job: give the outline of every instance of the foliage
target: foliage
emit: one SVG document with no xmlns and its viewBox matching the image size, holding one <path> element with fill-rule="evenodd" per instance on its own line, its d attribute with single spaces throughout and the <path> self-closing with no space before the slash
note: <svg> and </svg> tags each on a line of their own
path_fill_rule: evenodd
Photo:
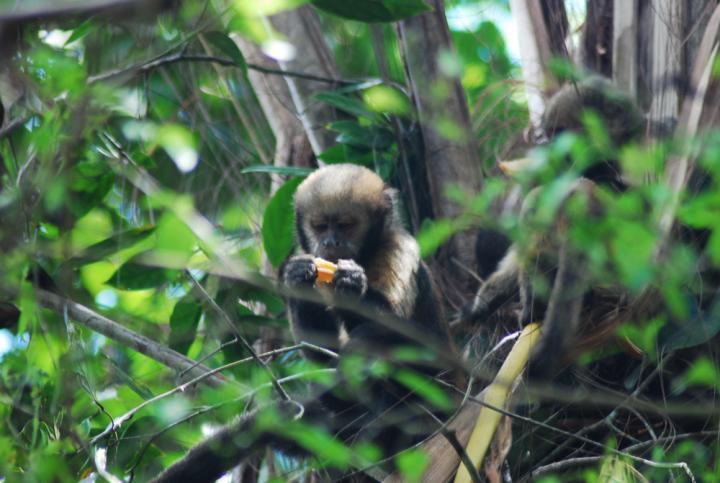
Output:
<svg viewBox="0 0 720 483">
<path fill-rule="evenodd" d="M 351 162 L 371 167 L 395 185 L 403 177 L 400 161 L 422 158 L 415 115 L 392 22 L 428 10 L 422 0 L 257 2 L 187 2 L 155 16 L 72 16 L 27 22 L 18 33 L 22 48 L 13 58 L 25 96 L 4 113 L 4 127 L 17 120 L 19 128 L 0 133 L 0 465 L 0 478 L 9 481 L 70 481 L 97 477 L 100 470 L 142 482 L 168 466 L 203 437 L 253 404 L 260 406 L 275 398 L 270 377 L 242 343 L 278 338 L 289 347 L 282 295 L 264 262 L 277 268 L 294 249 L 292 195 L 308 168 L 271 166 L 275 137 L 263 114 L 249 75 L 253 68 L 234 41 L 235 35 L 260 41 L 269 40 L 259 16 L 309 2 L 320 10 L 322 26 L 342 79 L 352 79 L 316 95 L 314 101 L 341 114 L 328 128 L 337 134 L 336 144 L 318 156 L 325 163 Z M 455 232 L 482 225 L 502 230 L 526 253 L 554 231 L 558 213 L 567 215 L 571 246 L 587 254 L 593 284 L 623 289 L 630 296 L 657 292 L 663 313 L 645 320 L 630 320 L 618 329 L 613 347 L 584 354 L 580 360 L 589 373 L 598 367 L 623 367 L 606 393 L 593 386 L 592 411 L 577 410 L 567 424 L 604 421 L 592 436 L 608 442 L 621 426 L 628 432 L 619 449 L 657 434 L 666 423 L 689 435 L 670 447 L 659 445 L 646 457 L 658 462 L 686 461 L 700 481 L 717 481 L 718 445 L 700 432 L 718 423 L 708 404 L 719 388 L 715 340 L 720 328 L 720 304 L 716 286 L 720 252 L 720 136 L 710 132 L 692 146 L 705 176 L 700 194 L 682 193 L 676 213 L 684 232 L 665 247 L 656 226 L 673 201 L 662 176 L 666 158 L 688 152 L 684 142 L 608 147 L 604 127 L 588 114 L 588 135 L 568 134 L 533 152 L 539 168 L 516 181 L 524 195 L 533 192 L 537 202 L 523 218 L 496 211 L 512 182 L 493 176 L 495 161 L 509 155 L 528 119 L 515 79 L 517 72 L 497 24 L 484 20 L 472 28 L 452 31 L 455 50 L 441 60 L 445 75 L 459 77 L 469 100 L 472 125 L 487 178 L 482 193 L 446 192 L 465 209 L 457 219 L 424 220 L 418 238 L 427 259 Z M 125 343 L 80 325 L 68 306 L 58 309 L 45 301 L 50 290 L 210 368 L 225 367 L 223 385 L 199 384 L 138 407 L 189 378 Z M 588 200 L 578 197 L 563 205 L 567 191 L 585 167 L 597 161 L 609 148 L 632 185 L 623 193 L 601 188 L 602 217 L 589 216 Z M 373 446 L 349 448 L 320 429 L 299 424 L 279 428 L 269 419 L 269 431 L 287 431 L 321 460 L 348 465 L 382 459 Z M 568 437 L 522 425 L 509 457 L 514 473 L 526 475 Z M 283 387 L 300 394 L 311 382 L 330 385 L 327 369 L 305 361 L 296 348 L 273 355 L 268 367 L 276 377 L 292 379 Z M 650 482 L 668 479 L 668 472 L 592 448 L 601 458 L 595 468 L 577 472 L 578 480 L 600 481 L 605 473 L 642 471 Z M 453 404 L 445 388 L 409 371 L 392 376 L 430 405 L 447 409 Z M 431 460 L 416 448 L 396 456 L 395 465 L 408 481 L 417 481 Z M 273 453 L 263 464 L 263 472 L 286 468 L 296 477 L 309 470 Z M 598 417 L 608 392 L 654 403 L 655 412 L 611 398 L 612 408 Z M 120 416 L 138 410 L 97 446 L 89 443 Z M 676 420 L 658 410 L 661 395 L 680 407 Z M 541 407 L 531 418 L 563 426 Z M 628 362 L 627 345 L 640 349 L 642 359 Z M 101 469 L 95 450 L 107 447 L 107 466 Z M 376 39 L 388 67 L 381 68 L 371 40 Z M 348 369 L 362 390 L 367 373 Z M 386 366 L 378 364 L 372 377 L 389 377 Z M 488 350 L 497 333 L 480 337 Z M 271 177 L 283 182 L 271 193 Z"/>
</svg>

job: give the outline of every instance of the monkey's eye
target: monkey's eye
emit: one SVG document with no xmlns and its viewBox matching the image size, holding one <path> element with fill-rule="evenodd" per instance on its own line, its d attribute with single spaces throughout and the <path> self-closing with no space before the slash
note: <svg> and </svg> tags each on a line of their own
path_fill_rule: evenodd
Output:
<svg viewBox="0 0 720 483">
<path fill-rule="evenodd" d="M 348 230 L 355 226 L 355 222 L 350 220 L 344 220 L 346 221 L 341 221 L 337 223 L 338 228 L 341 230 Z"/>
<path fill-rule="evenodd" d="M 328 224 L 323 222 L 319 222 L 317 223 L 313 223 L 312 226 L 313 230 L 319 232 L 323 232 L 327 230 L 328 226 Z"/>
</svg>

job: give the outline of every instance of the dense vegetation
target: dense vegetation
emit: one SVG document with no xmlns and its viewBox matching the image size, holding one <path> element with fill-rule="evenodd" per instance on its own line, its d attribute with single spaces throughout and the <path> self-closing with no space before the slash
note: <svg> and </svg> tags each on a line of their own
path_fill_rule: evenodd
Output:
<svg viewBox="0 0 720 483">
<path fill-rule="evenodd" d="M 251 75 L 306 80 L 310 73 L 269 68 L 249 61 L 242 42 L 249 40 L 273 52 L 310 47 L 285 43 L 263 18 L 307 1 L 151 2 L 157 11 L 127 8 L 106 11 L 90 2 L 73 2 L 67 13 L 50 1 L 29 5 L 22 15 L 13 13 L 12 2 L 0 0 L 0 275 L 0 481 L 70 481 L 97 478 L 144 481 L 179 458 L 214 429 L 251 407 L 261 407 L 278 398 L 277 381 L 291 394 L 302 394 L 310 381 L 329 382 L 331 370 L 304 360 L 288 333 L 282 288 L 274 283 L 278 267 L 293 249 L 292 192 L 316 163 L 352 162 L 370 167 L 400 189 L 408 227 L 418 236 L 423 254 L 437 271 L 465 276 L 464 270 L 438 254 L 453 234 L 482 226 L 498 229 L 526 249 L 553 230 L 567 188 L 595 159 L 617 158 L 630 187 L 622 193 L 600 187 L 603 216 L 589 218 L 583 198 L 565 206 L 570 244 L 587 255 L 591 284 L 616 287 L 630 300 L 652 300 L 651 317 L 627 315 L 609 342 L 581 355 L 573 373 L 555 384 L 529 384 L 511 408 L 513 443 L 500 451 L 514 480 L 535 476 L 572 481 L 688 481 L 718 481 L 717 339 L 720 323 L 717 270 L 720 258 L 720 138 L 711 128 L 689 138 L 669 134 L 626 146 L 612 146 L 603 123 L 590 112 L 584 117 L 586 134 L 565 133 L 533 154 L 543 167 L 512 180 L 500 175 L 495 161 L 524 155 L 523 130 L 529 121 L 519 65 L 509 56 L 502 33 L 495 22 L 472 17 L 477 4 L 509 16 L 506 1 L 446 2 L 454 46 L 440 61 L 442 76 L 459 82 L 469 103 L 470 127 L 485 178 L 478 193 L 450 184 L 444 193 L 461 207 L 459 216 L 443 217 L 421 190 L 408 185 L 406 169 L 420 171 L 423 141 L 393 22 L 428 11 L 422 0 L 345 2 L 312 1 L 337 72 L 328 78 L 313 73 L 309 79 L 326 87 L 311 102 L 335 116 L 323 129 L 332 133 L 332 145 L 307 161 L 277 164 L 276 141 L 281 135 L 261 106 L 262 87 Z M 507 353 L 506 346 L 490 352 L 501 338 L 519 329 L 511 312 L 489 326 L 456 328 L 455 337 L 479 375 L 491 375 Z M 322 461 L 357 464 L 354 454 L 319 428 L 297 427 L 294 434 Z M 270 451 L 252 463 L 261 479 L 302 478 L 313 466 Z M 431 457 L 415 447 L 395 457 L 397 467 L 406 480 L 418 482 Z M 673 158 L 698 161 L 692 183 L 675 192 L 664 173 Z M 517 210 L 504 210 L 511 193 L 526 193 L 540 185 L 536 208 L 520 222 Z M 456 396 L 447 387 L 423 380 L 407 384 L 433 403 Z M 472 293 L 477 283 L 464 283 L 464 291 L 444 290 L 451 316 Z M 455 142 L 465 142 L 453 120 L 439 118 L 436 130 Z M 562 80 L 581 75 L 569 62 L 556 61 L 552 70 Z M 358 449 L 366 466 L 387 456 L 365 447 Z M 438 83 L 433 95 L 442 99 L 452 88 Z M 715 59 L 711 83 L 716 82 L 719 62 Z M 486 385 L 481 376 L 472 393 Z M 550 463 L 571 461 L 556 469 Z"/>
</svg>

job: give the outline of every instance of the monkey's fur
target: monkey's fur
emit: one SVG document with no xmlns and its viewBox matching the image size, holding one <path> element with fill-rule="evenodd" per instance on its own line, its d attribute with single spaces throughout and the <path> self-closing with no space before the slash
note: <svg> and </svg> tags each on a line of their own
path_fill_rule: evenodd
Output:
<svg viewBox="0 0 720 483">
<path fill-rule="evenodd" d="M 421 332 L 446 343 L 449 339 L 428 269 L 420 258 L 420 252 L 416 241 L 401 225 L 396 204 L 396 194 L 372 171 L 357 165 L 339 164 L 325 167 L 311 174 L 297 189 L 295 200 L 297 233 L 300 247 L 304 253 L 290 258 L 284 267 L 283 278 L 287 285 L 295 287 L 312 287 L 318 274 L 311 259 L 320 257 L 339 264 L 330 287 L 333 293 L 356 298 L 361 302 L 390 312 L 398 317 L 412 322 Z M 373 346 L 380 342 L 394 344 L 402 342 L 398 334 L 378 323 L 352 313 L 301 300 L 290 300 L 288 304 L 291 329 L 296 341 L 304 340 L 337 351 L 341 344 L 341 333 L 354 342 L 356 337 L 369 338 Z"/>
<path fill-rule="evenodd" d="M 302 253 L 289 258 L 280 271 L 282 279 L 290 288 L 311 290 L 318 275 L 312 258 L 319 257 L 337 263 L 338 267 L 328 288 L 318 288 L 327 304 L 291 298 L 286 306 L 295 342 L 305 341 L 341 353 L 335 387 L 322 390 L 318 397 L 304 402 L 301 422 L 323 427 L 340 440 L 349 442 L 368 441 L 379 446 L 386 457 L 418 441 L 436 427 L 417 403 L 433 408 L 432 404 L 409 395 L 409 390 L 393 379 L 394 370 L 412 371 L 428 375 L 437 373 L 437 366 L 425 361 L 404 362 L 392 367 L 387 377 L 371 378 L 367 367 L 362 369 L 365 378 L 359 388 L 350 383 L 343 372 L 343 361 L 348 355 L 365 354 L 369 361 L 391 358 L 393 349 L 415 343 L 377 321 L 351 311 L 336 308 L 334 302 L 343 299 L 384 311 L 404 320 L 422 337 L 431 338 L 450 353 L 453 349 L 427 267 L 422 262 L 417 241 L 400 224 L 394 190 L 390 188 L 372 171 L 356 165 L 340 164 L 320 168 L 299 185 L 295 197 L 297 236 Z M 158 482 L 204 481 L 216 477 L 268 445 L 295 456 L 305 456 L 311 454 L 295 440 L 279 431 L 253 431 L 256 425 L 255 416 L 251 415 L 237 420 L 224 428 L 216 435 L 192 449 L 188 455 L 157 478 Z M 276 418 L 290 427 L 299 408 L 292 403 L 280 402 Z M 311 351 L 305 351 L 308 357 L 332 364 L 336 360 Z M 341 478 L 343 473 L 333 473 L 334 478 Z"/>
<path fill-rule="evenodd" d="M 544 318 L 542 338 L 531 359 L 530 368 L 531 377 L 551 378 L 562 364 L 576 342 L 580 312 L 584 306 L 592 303 L 593 291 L 588 291 L 584 254 L 570 249 L 566 241 L 566 221 L 563 214 L 563 206 L 571 197 L 584 196 L 588 202 L 588 216 L 599 216 L 601 208 L 595 196 L 596 184 L 603 184 L 621 192 L 627 186 L 620 173 L 616 159 L 598 159 L 566 193 L 553 229 L 539 240 L 529 253 L 522 253 L 517 245 L 512 245 L 498 264 L 497 268 L 479 289 L 472 302 L 464 308 L 461 317 L 467 321 L 481 321 L 487 318 L 501 306 L 519 296 L 521 309 L 518 322 L 523 325 Z M 590 110 L 603 121 L 610 141 L 616 146 L 638 139 L 643 132 L 644 118 L 636 104 L 608 80 L 597 76 L 592 76 L 578 83 L 565 85 L 550 99 L 542 119 L 542 127 L 550 140 L 565 131 L 584 132 L 583 115 Z M 552 287 L 552 294 L 558 294 L 548 308 L 549 294 L 538 294 L 533 282 L 544 280 L 545 287 Z M 529 194 L 523 205 L 521 220 L 533 209 L 538 189 Z"/>
</svg>

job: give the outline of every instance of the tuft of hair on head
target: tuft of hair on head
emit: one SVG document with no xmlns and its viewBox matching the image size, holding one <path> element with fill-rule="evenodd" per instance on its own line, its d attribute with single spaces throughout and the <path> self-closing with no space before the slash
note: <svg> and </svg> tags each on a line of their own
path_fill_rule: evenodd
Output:
<svg viewBox="0 0 720 483">
<path fill-rule="evenodd" d="M 588 111 L 594 112 L 604 122 L 607 133 L 614 144 L 621 145 L 639 137 L 643 132 L 646 122 L 644 115 L 630 95 L 623 91 L 607 78 L 597 75 L 592 75 L 574 83 L 569 83 L 564 86 L 549 99 L 540 124 L 549 138 L 563 131 L 584 131 L 583 114 Z"/>
<path fill-rule="evenodd" d="M 346 163 L 324 166 L 311 174 L 298 186 L 295 196 L 295 204 L 297 213 L 310 213 L 325 210 L 341 211 L 362 208 L 368 210 L 368 215 L 388 216 L 394 220 L 396 209 L 396 194 L 394 189 L 388 187 L 380 177 L 373 171 L 362 166 Z"/>
</svg>

